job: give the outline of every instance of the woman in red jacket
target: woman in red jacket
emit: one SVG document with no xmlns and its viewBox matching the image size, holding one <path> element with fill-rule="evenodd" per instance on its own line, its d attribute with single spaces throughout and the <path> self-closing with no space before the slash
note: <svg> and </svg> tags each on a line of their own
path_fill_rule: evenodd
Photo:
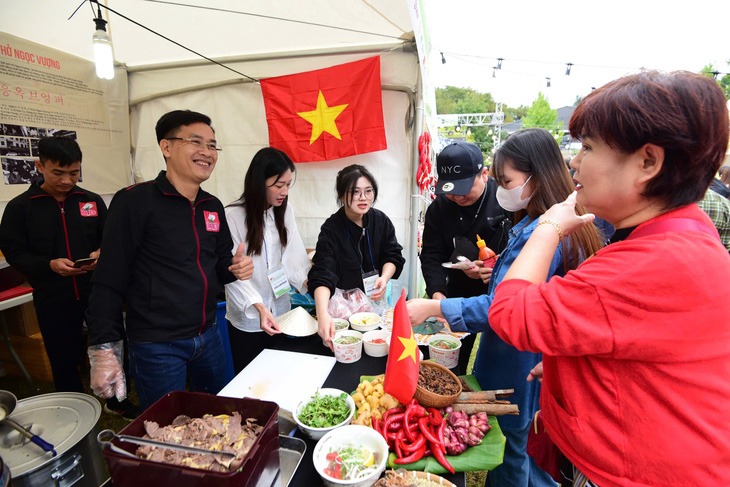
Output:
<svg viewBox="0 0 730 487">
<path fill-rule="evenodd" d="M 532 236 L 496 290 L 488 321 L 501 338 L 520 349 L 544 353 L 544 370 L 541 405 L 548 434 L 572 464 L 575 485 L 626 486 L 668 486 L 727 485 L 730 480 L 730 426 L 725 409 L 730 399 L 730 304 L 726 298 L 730 292 L 730 258 L 710 220 L 697 205 L 720 166 L 728 146 L 728 112 L 721 88 L 711 79 L 687 72 L 668 73 L 647 72 L 618 79 L 591 93 L 577 106 L 570 123 L 571 136 L 582 139 L 581 151 L 571 162 L 578 191 L 543 214 Z M 610 244 L 563 277 L 544 282 L 553 253 L 562 239 L 593 219 L 593 215 L 578 216 L 574 210 L 576 202 L 615 226 L 616 232 Z"/>
</svg>

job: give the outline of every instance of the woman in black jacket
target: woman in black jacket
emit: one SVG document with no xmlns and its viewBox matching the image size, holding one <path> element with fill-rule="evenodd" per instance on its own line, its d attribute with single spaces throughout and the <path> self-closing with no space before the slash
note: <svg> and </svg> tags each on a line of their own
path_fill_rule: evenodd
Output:
<svg viewBox="0 0 730 487">
<path fill-rule="evenodd" d="M 308 278 L 309 290 L 313 289 L 320 334 L 326 346 L 332 347 L 332 338 L 334 334 L 334 323 L 327 310 L 329 300 L 336 288 L 347 290 L 358 288 L 365 291 L 365 286 L 372 284 L 373 291 L 370 298 L 377 301 L 383 298 L 388 280 L 399 277 L 405 261 L 401 253 L 402 248 L 397 241 L 393 224 L 384 213 L 371 207 L 379 194 L 377 184 L 371 173 L 361 165 L 351 165 L 338 172 L 336 183 L 337 198 L 341 208 L 327 219 L 321 228 L 311 269 Z"/>
</svg>

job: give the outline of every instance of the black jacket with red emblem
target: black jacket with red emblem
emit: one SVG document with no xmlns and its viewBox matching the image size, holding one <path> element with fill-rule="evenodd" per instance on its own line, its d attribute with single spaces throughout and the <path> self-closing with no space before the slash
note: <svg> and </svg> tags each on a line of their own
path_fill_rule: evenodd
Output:
<svg viewBox="0 0 730 487">
<path fill-rule="evenodd" d="M 166 177 L 166 172 L 162 170 L 155 180 L 135 185 L 117 192 L 111 204 L 98 266 L 92 281 L 93 287 L 87 316 L 90 346 L 122 339 L 122 303 L 126 301 L 126 333 L 131 342 L 165 342 L 191 338 L 202 333 L 215 323 L 216 299 L 224 284 L 236 279 L 228 270 L 232 259 L 233 244 L 222 204 L 216 197 L 200 189 L 193 203 L 178 192 Z"/>
<path fill-rule="evenodd" d="M 81 258 L 88 258 L 91 253 L 99 249 L 107 213 L 106 205 L 99 195 L 74 185 L 64 200 L 60 202 L 41 188 L 41 181 L 31 185 L 28 190 L 12 199 L 6 206 L 0 225 L 0 248 L 10 265 L 25 275 L 34 290 L 33 297 L 37 305 L 61 303 L 88 297 L 91 287 L 90 281 L 92 273 L 64 277 L 51 270 L 50 260 L 64 258 L 74 261 Z"/>
</svg>

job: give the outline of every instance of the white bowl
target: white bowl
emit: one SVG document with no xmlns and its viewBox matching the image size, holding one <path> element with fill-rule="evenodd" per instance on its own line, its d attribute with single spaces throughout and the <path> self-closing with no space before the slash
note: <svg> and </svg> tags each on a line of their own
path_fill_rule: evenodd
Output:
<svg viewBox="0 0 730 487">
<path fill-rule="evenodd" d="M 369 331 L 363 334 L 363 346 L 366 354 L 373 357 L 382 357 L 387 355 L 389 347 L 388 340 L 390 333 L 386 330 L 372 330 L 374 331 Z M 370 342 L 376 339 L 382 339 L 383 343 L 376 344 Z"/>
<path fill-rule="evenodd" d="M 375 313 L 369 312 L 359 312 L 354 314 L 350 316 L 349 321 L 352 329 L 362 332 L 370 331 L 377 329 L 380 325 L 381 319 L 379 315 Z M 367 320 L 372 322 L 369 324 L 363 324 L 363 320 Z"/>
<path fill-rule="evenodd" d="M 319 440 L 314 449 L 312 458 L 315 469 L 321 476 L 326 487 L 339 487 L 343 486 L 356 487 L 370 487 L 376 482 L 385 469 L 388 455 L 388 446 L 384 438 L 372 428 L 359 425 L 347 425 L 327 433 L 323 438 Z M 378 456 L 376 464 L 377 468 L 366 477 L 354 480 L 341 480 L 330 477 L 323 472 L 329 463 L 326 459 L 326 455 L 331 451 L 335 451 L 348 444 L 357 445 L 367 448 Z"/>
<path fill-rule="evenodd" d="M 333 321 L 335 325 L 335 332 L 347 330 L 348 329 L 350 324 L 347 320 L 339 318 L 334 318 Z"/>
<path fill-rule="evenodd" d="M 312 394 L 297 405 L 293 414 L 294 419 L 300 430 L 311 439 L 318 440 L 330 431 L 348 424 L 352 420 L 356 407 L 354 401 L 351 396 L 344 391 L 332 388 L 323 388 L 319 390 L 320 396 L 339 396 L 344 393 L 346 396 L 345 400 L 350 408 L 350 413 L 347 419 L 336 425 L 330 427 L 324 428 L 311 427 L 303 424 L 299 418 L 302 410 L 308 403 L 312 401 L 314 394 Z"/>
</svg>

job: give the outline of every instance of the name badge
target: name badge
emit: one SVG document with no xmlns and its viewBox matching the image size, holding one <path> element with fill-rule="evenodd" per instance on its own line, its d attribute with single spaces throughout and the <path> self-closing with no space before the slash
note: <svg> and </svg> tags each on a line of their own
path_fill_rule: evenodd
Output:
<svg viewBox="0 0 730 487">
<path fill-rule="evenodd" d="M 291 288 L 290 283 L 289 283 L 284 269 L 282 266 L 278 266 L 268 273 L 268 278 L 273 292 L 276 298 L 278 298 L 289 292 Z"/>
<path fill-rule="evenodd" d="M 378 272 L 374 271 L 370 271 L 370 272 L 362 274 L 364 289 L 366 295 L 370 298 L 375 291 L 374 287 L 375 282 L 379 277 Z"/>
</svg>

